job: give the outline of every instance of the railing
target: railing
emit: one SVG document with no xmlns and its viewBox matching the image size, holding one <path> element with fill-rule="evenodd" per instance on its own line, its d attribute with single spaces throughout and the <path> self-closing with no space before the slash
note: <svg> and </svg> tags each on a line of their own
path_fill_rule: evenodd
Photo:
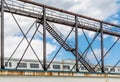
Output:
<svg viewBox="0 0 120 82">
<path fill-rule="evenodd" d="M 71 50 L 73 48 L 71 47 L 70 47 L 69 43 L 65 42 L 64 44 L 64 39 L 63 41 L 62 37 L 60 37 L 58 33 L 60 32 L 55 31 L 54 28 L 57 29 L 55 27 L 53 28 L 52 26 L 47 23 L 46 24 L 46 28 L 48 31 L 58 42 L 64 49 L 68 50 L 73 53 L 74 56 L 76 56 L 76 52 L 75 49 Z M 79 55 L 79 60 L 85 67 L 89 72 L 95 72 L 93 68 L 90 66 L 88 62 L 90 61 L 86 60 L 88 61 L 84 60 L 87 58 L 84 59 L 79 52 L 77 52 Z"/>
<path fill-rule="evenodd" d="M 65 40 L 65 36 L 57 29 L 53 23 L 48 22 L 48 23 L 57 33 L 63 40 Z"/>
<path fill-rule="evenodd" d="M 52 23 L 48 22 L 48 24 L 52 27 L 50 28 L 54 29 L 54 30 L 64 41 L 66 38 L 56 27 L 53 23 Z M 66 43 L 67 43 L 69 47 L 74 48 L 75 47 L 74 42 L 67 40 L 66 39 Z"/>
<path fill-rule="evenodd" d="M 35 12 L 33 13 L 40 14 L 40 12 L 42 16 L 43 13 L 41 13 L 43 9 L 42 7 L 37 6 L 29 4 L 14 0 L 5 0 L 8 6 L 8 7 L 17 9 L 26 11 L 31 12 Z M 46 16 L 47 16 L 59 19 L 72 22 L 75 22 L 75 16 L 60 12 L 54 10 L 46 9 Z M 99 22 L 94 21 L 83 18 L 80 18 L 79 16 L 78 20 L 80 21 L 80 24 L 87 25 L 92 27 L 96 27 L 96 28 L 100 27 L 99 24 Z"/>
<path fill-rule="evenodd" d="M 26 3 L 16 0 L 6 0 L 4 1 L 8 4 L 6 5 L 5 3 L 5 6 L 9 6 L 8 7 L 17 9 L 30 12 L 33 13 L 43 15 L 43 8 L 39 6 L 34 5 Z M 65 13 L 50 9 L 47 9 L 46 7 L 46 16 L 51 17 L 58 19 L 59 19 L 69 22 L 70 21 L 71 22 L 75 22 L 75 17 L 76 16 Z M 92 20 L 87 19 L 82 17 L 78 17 L 78 19 L 81 25 L 95 28 L 100 28 L 100 22 Z M 104 29 L 107 30 L 108 30 L 112 32 L 115 32 L 120 33 L 120 28 L 115 27 L 112 26 L 107 24 L 103 24 L 107 26 L 102 28 Z M 117 30 L 115 29 L 117 28 Z"/>
<path fill-rule="evenodd" d="M 48 22 L 48 23 L 55 32 L 64 40 L 66 39 L 64 35 L 57 29 L 53 23 Z M 75 49 L 75 43 L 70 41 L 66 41 L 67 45 L 72 49 Z M 91 64 L 92 64 L 88 58 L 86 57 L 85 56 L 85 60 Z M 79 52 L 81 52 L 78 48 L 78 51 L 79 55 L 83 54 Z"/>
<path fill-rule="evenodd" d="M 31 12 L 35 12 L 33 13 L 40 14 L 42 11 L 42 7 L 35 6 L 30 4 L 28 4 L 15 0 L 5 0 L 5 3 L 8 3 L 4 5 L 7 6 L 8 6 L 8 7 L 17 9 L 26 11 Z"/>
</svg>

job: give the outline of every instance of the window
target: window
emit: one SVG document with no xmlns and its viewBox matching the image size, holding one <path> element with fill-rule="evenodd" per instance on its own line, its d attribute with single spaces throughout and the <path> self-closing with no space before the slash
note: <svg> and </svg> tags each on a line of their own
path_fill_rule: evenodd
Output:
<svg viewBox="0 0 120 82">
<path fill-rule="evenodd" d="M 99 67 L 97 71 L 101 71 L 101 67 L 100 69 Z"/>
<path fill-rule="evenodd" d="M 104 68 L 104 71 L 109 71 L 108 68 Z"/>
<path fill-rule="evenodd" d="M 12 63 L 10 61 L 9 63 L 9 67 L 12 67 Z"/>
<path fill-rule="evenodd" d="M 82 65 L 81 70 L 85 70 L 85 69 Z"/>
<path fill-rule="evenodd" d="M 30 68 L 39 68 L 39 64 L 37 64 L 31 63 L 30 66 Z"/>
<path fill-rule="evenodd" d="M 12 67 L 12 63 L 10 62 L 6 63 L 8 62 L 5 62 L 5 67 L 8 67 L 9 64 L 9 67 Z"/>
<path fill-rule="evenodd" d="M 120 69 L 118 69 L 118 72 L 120 72 Z"/>
<path fill-rule="evenodd" d="M 115 72 L 115 69 L 113 68 L 111 68 L 111 72 Z"/>
<path fill-rule="evenodd" d="M 53 69 L 60 69 L 60 65 L 53 65 Z"/>
<path fill-rule="evenodd" d="M 5 67 L 8 67 L 8 63 L 6 61 L 5 63 Z"/>
<path fill-rule="evenodd" d="M 21 68 L 27 68 L 27 63 L 20 63 L 18 67 Z"/>
<path fill-rule="evenodd" d="M 63 69 L 65 69 L 69 70 L 70 68 L 70 66 L 68 65 L 63 65 Z"/>
<path fill-rule="evenodd" d="M 47 66 L 49 70 L 50 69 L 50 65 L 49 68 L 47 63 L 46 68 Z"/>
</svg>

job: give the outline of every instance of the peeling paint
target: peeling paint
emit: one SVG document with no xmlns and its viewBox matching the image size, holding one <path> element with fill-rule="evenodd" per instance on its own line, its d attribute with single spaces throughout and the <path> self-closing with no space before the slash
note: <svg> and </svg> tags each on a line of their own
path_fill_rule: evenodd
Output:
<svg viewBox="0 0 120 82">
<path fill-rule="evenodd" d="M 101 74 L 87 73 L 78 73 L 74 72 L 76 73 L 72 72 L 56 72 L 52 71 L 54 72 L 46 71 L 48 72 L 44 71 L 46 72 L 42 71 L 43 72 L 39 71 L 18 71 L 12 70 L 14 71 L 8 70 L 2 70 L 4 71 L 0 71 L 0 75 L 13 75 L 18 76 L 16 75 L 21 76 L 58 76 L 58 77 L 62 76 L 63 78 L 63 76 L 68 77 L 96 77 L 100 78 L 98 77 L 102 78 L 100 77 L 105 78 L 120 78 L 120 74 Z"/>
</svg>

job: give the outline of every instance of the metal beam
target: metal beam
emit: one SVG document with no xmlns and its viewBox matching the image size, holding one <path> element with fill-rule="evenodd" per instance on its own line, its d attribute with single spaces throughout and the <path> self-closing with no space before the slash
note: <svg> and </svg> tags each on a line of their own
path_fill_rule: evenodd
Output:
<svg viewBox="0 0 120 82">
<path fill-rule="evenodd" d="M 1 55 L 1 69 L 4 69 L 4 0 L 1 0 L 1 36 L 0 41 L 1 39 L 1 46 L 0 44 L 1 48 L 1 53 L 0 51 Z"/>
<path fill-rule="evenodd" d="M 75 48 L 76 60 L 76 71 L 78 72 L 79 71 L 78 62 L 79 57 L 78 54 L 78 28 L 77 24 L 78 24 L 77 16 L 75 16 Z"/>
<path fill-rule="evenodd" d="M 44 5 L 43 10 L 43 68 L 46 72 L 47 69 L 46 64 L 46 9 Z"/>
<path fill-rule="evenodd" d="M 103 27 L 102 23 L 103 25 L 102 21 L 100 24 L 101 30 L 101 61 L 102 59 L 101 66 L 102 64 L 101 68 L 101 72 L 104 73 L 104 44 L 103 40 L 104 42 L 103 35 Z"/>
</svg>

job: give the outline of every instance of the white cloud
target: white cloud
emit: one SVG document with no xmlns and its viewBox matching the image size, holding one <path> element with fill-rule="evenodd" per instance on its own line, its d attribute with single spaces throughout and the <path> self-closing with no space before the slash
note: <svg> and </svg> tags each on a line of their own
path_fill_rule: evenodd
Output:
<svg viewBox="0 0 120 82">
<path fill-rule="evenodd" d="M 94 48 L 94 52 L 97 58 L 99 59 L 101 56 L 101 50 L 96 48 L 95 50 Z M 89 56 L 90 61 L 91 60 L 95 59 L 95 58 L 92 52 L 91 52 Z"/>
<path fill-rule="evenodd" d="M 118 20 L 112 19 L 110 19 L 110 22 L 114 24 L 119 25 L 120 24 Z"/>
<path fill-rule="evenodd" d="M 20 41 L 21 41 L 22 37 L 14 36 L 10 36 L 6 38 L 5 39 L 5 55 L 6 57 L 10 57 L 13 52 L 17 46 Z M 33 41 L 31 43 L 32 46 L 40 59 L 44 58 L 43 57 L 43 42 L 42 41 L 37 39 L 33 39 Z M 18 58 L 20 58 L 24 52 L 28 44 L 26 40 L 24 38 L 24 40 L 19 47 L 13 57 Z M 24 58 L 34 59 L 33 58 L 35 59 L 36 58 L 35 55 L 30 47 L 27 49 L 27 51 Z M 56 46 L 55 45 L 51 45 L 50 43 L 45 44 L 47 45 L 47 55 L 50 55 L 56 48 Z"/>
<path fill-rule="evenodd" d="M 87 16 L 99 19 L 104 20 L 108 18 L 110 18 L 108 17 L 114 14 L 119 10 L 118 7 L 118 6 L 115 0 L 63 0 L 62 2 L 59 0 L 56 1 L 52 0 L 49 2 L 49 0 L 43 1 L 45 0 L 40 0 L 42 1 L 38 1 L 38 2 L 46 4 L 52 6 L 65 9 L 65 10 L 69 10 L 69 11 L 81 14 Z M 90 36 L 88 37 L 92 37 L 94 34 L 94 32 L 87 31 L 89 32 L 86 33 Z M 113 23 L 117 24 L 119 23 L 115 21 Z M 61 28 L 60 30 L 62 31 L 63 29 Z M 64 30 L 67 30 L 65 27 Z"/>
<path fill-rule="evenodd" d="M 90 38 L 94 37 L 96 33 L 94 32 L 85 30 L 86 35 Z"/>
<path fill-rule="evenodd" d="M 112 17 L 116 18 L 119 18 L 119 14 L 116 14 Z"/>
<path fill-rule="evenodd" d="M 72 29 L 73 28 L 74 28 L 72 32 L 68 38 L 71 39 L 71 38 L 75 38 L 75 28 L 73 27 L 62 25 L 58 24 L 54 24 L 55 28 L 56 26 L 57 32 L 58 34 L 62 34 L 61 37 L 63 35 L 64 38 L 66 38 Z M 78 35 L 81 36 L 82 34 L 82 32 L 80 28 L 78 31 Z"/>
<path fill-rule="evenodd" d="M 119 6 L 117 5 L 116 0 L 98 0 L 100 1 L 96 0 L 62 0 L 62 3 L 61 0 L 56 0 L 58 1 L 52 0 L 42 0 L 38 1 L 40 0 L 35 0 L 35 1 L 48 5 L 53 6 L 59 8 L 60 8 L 71 11 L 77 13 L 88 16 L 96 18 L 103 20 L 103 19 L 107 18 L 113 14 L 115 14 L 118 10 Z"/>
<path fill-rule="evenodd" d="M 21 39 L 22 39 L 23 35 L 18 27 L 16 23 L 11 15 L 12 14 L 6 13 L 5 14 L 5 56 L 8 57 L 10 56 L 17 46 Z M 36 19 L 33 19 L 26 17 L 14 15 L 19 24 L 21 28 L 24 32 L 26 35 L 26 33 L 35 20 Z M 42 48 L 43 43 L 42 40 L 37 39 L 33 39 L 32 43 L 31 44 L 35 50 L 41 60 L 43 57 L 43 46 Z M 23 43 L 20 46 L 16 52 L 14 56 L 15 57 L 20 58 L 23 53 L 25 49 L 28 44 L 26 40 L 24 39 Z M 56 46 L 47 42 L 47 55 L 51 54 L 56 48 Z M 26 53 L 25 58 L 35 58 L 35 56 L 33 52 L 30 47 L 29 47 Z M 31 40 L 30 39 L 35 31 L 35 27 L 36 29 L 35 24 L 30 31 L 27 36 L 30 37 L 27 39 Z M 40 27 L 39 27 L 40 29 L 39 28 L 40 32 L 42 28 Z M 40 35 L 39 37 L 41 37 Z"/>
<path fill-rule="evenodd" d="M 110 18 L 108 17 L 114 14 L 118 11 L 118 7 L 117 6 L 116 1 L 110 0 L 98 0 L 100 1 L 96 0 L 91 0 L 93 1 L 89 0 L 86 0 L 82 1 L 78 0 L 75 0 L 76 3 L 76 1 L 79 3 L 75 5 L 68 9 L 71 11 L 76 12 L 83 15 L 95 18 L 102 20 L 104 20 L 108 18 Z M 95 34 L 95 32 L 88 31 L 86 32 L 88 36 L 92 38 Z M 112 23 L 118 24 L 118 21 L 112 21 Z M 108 36 L 105 36 L 106 39 Z"/>
<path fill-rule="evenodd" d="M 100 19 L 104 19 L 107 18 L 113 14 L 115 14 L 116 13 L 118 8 L 116 4 L 116 1 L 114 0 L 98 0 L 100 1 L 96 0 L 88 0 L 80 1 L 82 0 L 77 0 L 78 4 L 75 5 L 68 9 L 71 11 L 77 12 L 77 13 L 92 17 Z"/>
<path fill-rule="evenodd" d="M 99 48 L 94 48 L 93 50 L 98 60 L 102 59 L 101 58 L 101 49 Z M 95 63 L 96 62 L 97 62 L 93 53 L 91 51 L 88 56 L 87 54 L 87 58 L 91 61 Z M 105 54 L 107 50 L 104 48 L 104 54 Z"/>
<path fill-rule="evenodd" d="M 42 1 L 38 1 L 38 2 L 46 4 L 52 6 L 60 8 L 63 8 L 64 10 L 68 10 L 72 12 L 81 14 L 87 16 L 99 19 L 104 20 L 108 18 L 110 18 L 108 17 L 114 14 L 118 11 L 118 6 L 115 0 L 98 0 L 100 1 L 96 0 L 63 0 L 62 2 L 59 0 L 55 1 L 55 0 L 48 1 L 50 0 L 43 1 L 45 0 L 40 0 Z M 92 38 L 95 33 L 90 31 L 87 31 L 87 34 L 90 35 L 88 36 Z M 67 28 L 63 28 L 62 30 L 62 27 L 60 27 L 61 32 L 62 31 L 64 30 L 69 31 Z M 119 22 L 115 21 L 112 23 L 119 24 L 117 23 Z"/>
<path fill-rule="evenodd" d="M 7 13 L 5 13 L 5 35 L 6 37 L 10 35 L 15 35 L 21 32 L 18 26 L 13 18 L 11 14 Z M 26 32 L 30 26 L 31 26 L 34 21 L 35 20 L 27 17 L 26 17 L 15 15 L 14 15 L 21 28 L 23 29 L 24 33 L 26 33 Z"/>
<path fill-rule="evenodd" d="M 112 36 L 112 40 L 113 42 L 117 41 L 117 39 L 119 44 L 120 42 L 120 40 L 119 37 L 116 37 Z M 118 39 L 119 39 L 119 40 L 118 40 Z"/>
</svg>

